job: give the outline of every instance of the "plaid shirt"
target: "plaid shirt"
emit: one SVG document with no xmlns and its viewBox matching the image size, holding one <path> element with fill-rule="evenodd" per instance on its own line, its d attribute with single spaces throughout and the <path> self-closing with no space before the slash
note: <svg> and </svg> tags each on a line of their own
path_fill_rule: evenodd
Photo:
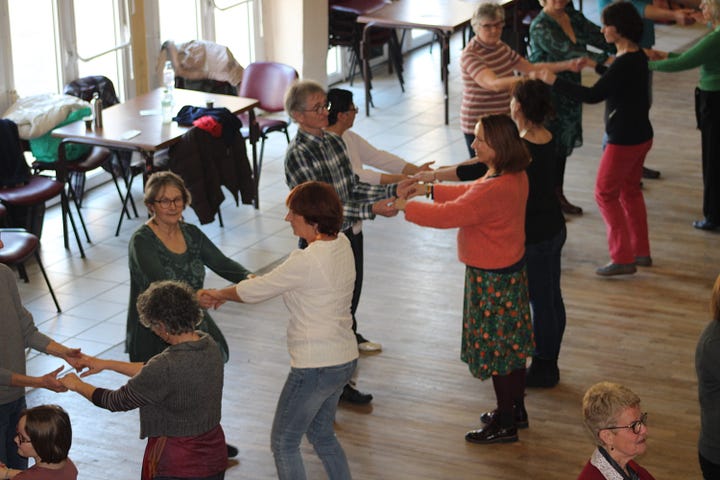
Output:
<svg viewBox="0 0 720 480">
<path fill-rule="evenodd" d="M 321 138 L 298 129 L 297 134 L 288 147 L 285 160 L 286 183 L 290 189 L 301 183 L 312 180 L 326 182 L 334 187 L 342 202 L 344 215 L 342 230 L 349 228 L 356 222 L 363 219 L 373 219 L 372 204 L 379 200 L 396 196 L 397 185 L 371 185 L 360 181 L 357 175 L 353 172 L 345 144 L 341 137 L 331 132 L 325 132 Z"/>
</svg>

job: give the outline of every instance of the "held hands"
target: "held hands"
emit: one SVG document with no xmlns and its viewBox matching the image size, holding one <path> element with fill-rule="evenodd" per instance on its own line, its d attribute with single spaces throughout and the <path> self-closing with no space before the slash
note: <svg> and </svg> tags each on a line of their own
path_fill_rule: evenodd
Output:
<svg viewBox="0 0 720 480">
<path fill-rule="evenodd" d="M 531 71 L 529 75 L 531 79 L 538 79 L 549 85 L 553 85 L 556 79 L 556 75 L 548 69 L 543 69 L 539 70 Z"/>
<path fill-rule="evenodd" d="M 80 368 L 77 368 L 78 372 L 86 368 L 86 370 L 81 373 L 80 377 L 86 377 L 90 375 L 96 374 L 106 369 L 105 361 L 99 358 L 83 355 L 80 361 Z"/>
<path fill-rule="evenodd" d="M 692 9 L 680 9 L 676 10 L 673 10 L 673 14 L 676 24 L 686 26 L 694 24 L 697 20 L 696 16 L 697 12 Z"/>
<path fill-rule="evenodd" d="M 415 178 L 411 178 L 402 181 L 398 183 L 397 188 L 397 196 L 401 198 L 410 198 L 414 196 L 418 195 L 422 193 L 422 186 L 418 185 L 418 180 Z"/>
<path fill-rule="evenodd" d="M 391 197 L 377 201 L 372 206 L 372 211 L 374 214 L 386 217 L 392 217 L 397 215 L 398 211 L 393 204 L 397 201 L 395 197 Z"/>
<path fill-rule="evenodd" d="M 394 203 L 394 207 L 399 211 L 404 211 L 407 203 L 407 200 L 402 198 L 398 198 Z"/>
<path fill-rule="evenodd" d="M 62 382 L 61 384 L 62 379 L 58 379 L 57 375 L 65 368 L 61 366 L 55 370 L 46 374 L 39 378 L 41 387 L 56 392 L 63 392 L 67 391 L 67 389 Z"/>
<path fill-rule="evenodd" d="M 646 51 L 645 52 L 649 60 L 655 61 L 656 60 L 663 60 L 668 58 L 668 53 L 666 52 L 647 48 L 642 50 Z"/>
<path fill-rule="evenodd" d="M 412 176 L 412 178 L 420 182 L 425 183 L 431 183 L 436 181 L 436 170 L 428 170 L 426 171 L 422 171 L 417 173 Z"/>
<path fill-rule="evenodd" d="M 197 293 L 198 302 L 202 308 L 208 309 L 210 308 L 217 309 L 227 301 L 220 297 L 218 290 L 208 289 L 200 289 Z"/>
<path fill-rule="evenodd" d="M 71 349 L 68 349 L 61 357 L 69 364 L 74 368 L 79 371 L 84 367 L 80 364 L 81 360 L 84 356 L 81 352 L 81 348 L 75 348 Z"/>
<path fill-rule="evenodd" d="M 62 384 L 64 388 L 64 391 L 69 390 L 73 391 L 77 391 L 78 387 L 83 383 L 78 376 L 74 373 L 70 373 L 59 379 Z"/>
</svg>

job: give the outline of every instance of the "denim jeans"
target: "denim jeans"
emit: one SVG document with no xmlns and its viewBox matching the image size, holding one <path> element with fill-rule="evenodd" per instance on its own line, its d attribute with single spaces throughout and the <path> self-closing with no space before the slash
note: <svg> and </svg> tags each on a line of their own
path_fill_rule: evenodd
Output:
<svg viewBox="0 0 720 480">
<path fill-rule="evenodd" d="M 274 457 L 279 480 L 306 480 L 306 475 L 300 449 L 301 438 L 305 434 L 321 460 L 330 480 L 342 480 L 351 479 L 348 462 L 342 447 L 336 437 L 333 426 L 338 402 L 343 388 L 349 381 L 352 373 L 356 367 L 357 359 L 344 364 L 317 368 L 291 368 L 279 399 L 271 432 L 271 447 Z"/>
<path fill-rule="evenodd" d="M 10 468 L 22 470 L 27 469 L 28 464 L 28 460 L 18 454 L 17 445 L 14 440 L 17 424 L 19 420 L 20 414 L 26 407 L 25 397 L 20 397 L 22 398 L 6 404 L 0 405 L 0 462 L 4 463 Z"/>
<path fill-rule="evenodd" d="M 554 360 L 558 358 L 562 339 L 566 323 L 566 313 L 561 291 L 561 252 L 566 240 L 566 229 L 564 224 L 562 230 L 554 237 L 544 241 L 526 245 L 526 260 L 528 280 L 528 288 L 533 317 L 533 325 L 536 347 L 534 356 L 540 358 L 548 360 Z"/>
</svg>

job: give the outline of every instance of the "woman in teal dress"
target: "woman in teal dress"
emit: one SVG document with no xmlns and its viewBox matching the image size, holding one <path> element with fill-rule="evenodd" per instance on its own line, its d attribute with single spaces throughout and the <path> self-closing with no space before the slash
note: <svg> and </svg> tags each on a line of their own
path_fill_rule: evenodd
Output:
<svg viewBox="0 0 720 480">
<path fill-rule="evenodd" d="M 197 226 L 182 222 L 182 213 L 190 203 L 191 197 L 181 178 L 172 172 L 159 172 L 150 177 L 146 185 L 144 201 L 151 215 L 150 219 L 132 235 L 129 245 L 129 263 L 131 282 L 127 321 L 126 349 L 131 362 L 145 362 L 165 349 L 168 345 L 149 329 L 141 325 L 136 305 L 138 296 L 147 289 L 152 282 L 159 280 L 178 280 L 186 283 L 196 290 L 203 288 L 206 266 L 223 278 L 234 283 L 244 280 L 251 272 L 222 253 Z M 228 345 L 222 333 L 206 310 L 199 329 L 208 332 L 219 345 L 226 361 L 229 356 Z"/>
<path fill-rule="evenodd" d="M 533 21 L 530 28 L 530 49 L 529 60 L 533 63 L 561 61 L 581 57 L 588 57 L 598 63 L 605 63 L 610 55 L 614 54 L 615 48 L 606 42 L 598 26 L 586 18 L 582 13 L 575 10 L 570 0 L 542 0 L 543 9 Z M 582 146 L 583 142 L 582 121 L 582 103 L 561 95 L 553 93 L 553 99 L 556 116 L 548 122 L 547 128 L 552 132 L 558 149 L 557 167 L 555 188 L 564 213 L 569 214 L 581 214 L 583 209 L 568 202 L 563 191 L 564 175 L 567 158 L 575 148 Z M 581 76 L 580 72 L 567 71 L 558 73 L 558 77 L 580 84 Z M 599 49 L 602 53 L 588 51 L 588 45 Z"/>
</svg>

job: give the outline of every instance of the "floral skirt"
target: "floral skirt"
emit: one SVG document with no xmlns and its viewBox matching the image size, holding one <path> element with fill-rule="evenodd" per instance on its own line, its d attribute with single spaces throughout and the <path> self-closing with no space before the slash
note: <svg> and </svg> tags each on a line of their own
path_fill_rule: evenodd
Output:
<svg viewBox="0 0 720 480">
<path fill-rule="evenodd" d="M 468 364 L 469 370 L 474 376 L 483 380 L 495 375 L 506 375 L 514 370 L 526 367 L 526 361 L 534 350 L 534 339 L 530 312 L 526 270 L 525 266 L 516 272 L 506 273 L 499 273 L 466 266 L 461 355 L 461 360 Z"/>
</svg>

